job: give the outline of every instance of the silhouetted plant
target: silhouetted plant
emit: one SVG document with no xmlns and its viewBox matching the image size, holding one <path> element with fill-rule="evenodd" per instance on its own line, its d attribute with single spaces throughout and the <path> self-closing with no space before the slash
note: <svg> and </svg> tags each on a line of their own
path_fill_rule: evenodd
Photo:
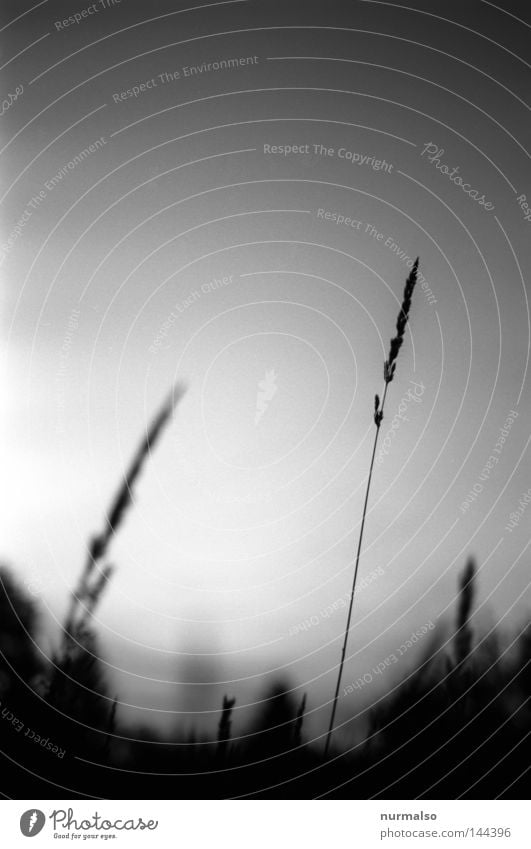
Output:
<svg viewBox="0 0 531 849">
<path fill-rule="evenodd" d="M 117 706 L 118 700 L 116 696 L 113 700 L 109 713 L 108 718 L 107 731 L 103 751 L 103 758 L 109 762 L 111 753 L 112 739 L 115 732 L 117 723 L 116 722 Z"/>
<path fill-rule="evenodd" d="M 293 746 L 293 731 L 297 716 L 297 712 L 293 698 L 286 682 L 278 681 L 271 688 L 267 697 L 264 701 L 261 712 L 256 728 L 257 733 L 253 746 L 269 755 L 282 753 L 291 750 Z"/>
<path fill-rule="evenodd" d="M 460 578 L 458 607 L 457 616 L 457 628 L 455 636 L 455 644 L 456 666 L 462 666 L 470 654 L 472 646 L 472 632 L 469 622 L 474 600 L 475 580 L 476 569 L 474 561 L 471 557 L 467 563 Z"/>
<path fill-rule="evenodd" d="M 302 742 L 302 729 L 306 706 L 307 694 L 304 692 L 297 714 L 294 725 L 293 740 L 295 746 L 300 746 Z"/>
<path fill-rule="evenodd" d="M 383 396 L 381 402 L 379 395 L 375 395 L 373 416 L 376 428 L 363 507 L 354 572 L 344 637 L 329 727 L 326 738 L 324 754 L 328 753 L 333 731 L 339 693 L 349 634 L 351 620 L 365 524 L 372 477 L 378 439 L 389 385 L 394 378 L 398 354 L 403 343 L 410 310 L 413 292 L 416 285 L 419 259 L 417 258 L 414 263 L 405 285 L 401 307 L 396 324 L 396 335 L 391 339 L 388 357 L 384 364 L 384 387 Z"/>
<path fill-rule="evenodd" d="M 223 760 L 227 753 L 231 735 L 232 713 L 236 700 L 235 698 L 230 699 L 224 694 L 222 706 L 222 712 L 218 727 L 218 739 L 217 754 L 219 759 Z"/>
<path fill-rule="evenodd" d="M 144 437 L 141 441 L 108 512 L 103 531 L 91 539 L 86 563 L 76 588 L 72 594 L 64 629 L 65 639 L 62 651 L 68 651 L 77 625 L 85 626 L 101 596 L 112 573 L 112 567 L 99 565 L 105 558 L 112 539 L 118 531 L 126 512 L 132 503 L 133 489 L 151 452 L 172 415 L 176 405 L 184 393 L 184 388 L 179 385 L 174 387 L 163 405 L 150 424 Z"/>
<path fill-rule="evenodd" d="M 21 688 L 34 679 L 43 669 L 35 644 L 37 624 L 37 614 L 35 604 L 12 576 L 6 567 L 0 567 L 0 695 L 5 695 Z"/>
<path fill-rule="evenodd" d="M 97 639 L 92 629 L 85 624 L 76 626 L 75 637 L 66 653 L 55 658 L 46 700 L 51 707 L 78 725 L 75 734 L 77 743 L 83 738 L 89 746 L 104 749 L 106 744 L 105 738 L 111 723 L 115 705 L 108 695 L 108 684 L 103 668 Z"/>
</svg>

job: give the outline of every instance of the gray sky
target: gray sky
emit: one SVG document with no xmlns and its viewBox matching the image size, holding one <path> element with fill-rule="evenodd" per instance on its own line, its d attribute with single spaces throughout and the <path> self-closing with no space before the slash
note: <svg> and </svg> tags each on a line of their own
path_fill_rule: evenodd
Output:
<svg viewBox="0 0 531 849">
<path fill-rule="evenodd" d="M 3 3 L 4 93 L 24 88 L 1 118 L 3 324 L 3 462 L 9 484 L 4 489 L 2 553 L 26 581 L 37 578 L 49 636 L 79 570 L 88 537 L 101 526 L 104 511 L 146 423 L 176 379 L 189 388 L 137 489 L 135 506 L 111 551 L 117 571 L 97 615 L 99 632 L 120 695 L 144 721 L 172 721 L 166 711 L 215 710 L 222 692 L 235 693 L 239 705 L 258 698 L 265 674 L 278 669 L 318 707 L 329 699 L 344 623 L 373 431 L 372 409 L 411 258 L 419 255 L 425 283 L 415 291 L 410 328 L 388 398 L 371 498 L 360 577 L 369 576 L 356 605 L 344 682 L 346 686 L 394 651 L 417 628 L 453 614 L 457 576 L 470 552 L 479 558 L 481 623 L 514 628 L 528 609 L 528 515 L 508 530 L 509 518 L 530 486 L 527 275 L 529 222 L 519 197 L 529 191 L 527 94 L 529 77 L 525 4 L 455 3 L 406 6 L 390 3 L 230 3 L 176 14 L 188 4 L 159 2 L 146 6 L 124 0 L 117 5 L 47 2 L 13 22 L 31 3 Z M 392 671 L 366 691 L 369 703 L 394 681 Z M 344 697 L 338 718 L 345 721 L 360 699 Z M 396 668 L 397 679 L 418 657 L 413 650 Z M 61 22 L 84 9 L 87 15 L 65 27 Z M 194 687 L 159 682 L 205 681 Z"/>
</svg>

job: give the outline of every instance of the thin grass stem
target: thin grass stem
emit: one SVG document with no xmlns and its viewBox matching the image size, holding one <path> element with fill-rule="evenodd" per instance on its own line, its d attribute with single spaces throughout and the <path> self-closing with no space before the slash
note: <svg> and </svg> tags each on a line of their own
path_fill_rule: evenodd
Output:
<svg viewBox="0 0 531 849">
<path fill-rule="evenodd" d="M 335 718 L 345 659 L 351 623 L 364 531 L 377 446 L 388 388 L 395 375 L 397 357 L 404 340 L 406 326 L 408 321 L 412 296 L 417 279 L 418 262 L 417 258 L 406 281 L 401 307 L 396 324 L 396 335 L 391 340 L 388 358 L 384 363 L 384 389 L 381 402 L 379 396 L 375 395 L 374 418 L 376 429 L 365 495 L 356 556 L 355 565 L 344 637 L 330 721 L 325 743 L 324 752 L 325 758 L 328 754 L 334 727 Z"/>
</svg>

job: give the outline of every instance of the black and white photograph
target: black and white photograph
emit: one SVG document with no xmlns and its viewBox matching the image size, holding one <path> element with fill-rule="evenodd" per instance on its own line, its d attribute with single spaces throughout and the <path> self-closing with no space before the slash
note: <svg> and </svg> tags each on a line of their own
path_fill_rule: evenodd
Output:
<svg viewBox="0 0 531 849">
<path fill-rule="evenodd" d="M 0 753 L 0 822 L 23 846 L 27 837 L 136 840 L 143 845 L 170 845 L 171 819 L 195 800 L 198 825 L 213 818 L 217 801 L 291 802 L 302 827 L 313 811 L 329 811 L 328 837 L 364 846 L 456 844 L 529 846 L 524 817 L 531 770 L 531 468 L 530 457 L 531 7 L 523 0 L 403 0 L 94 0 L 1 0 L 0 219 L 1 316 Z M 232 847 L 253 845 L 252 830 L 269 829 L 275 809 L 242 807 L 249 833 L 224 837 Z M 366 817 L 374 824 L 363 840 L 355 822 Z M 338 809 L 296 805 L 335 799 Z M 280 846 L 293 842 L 277 823 Z M 198 832 L 194 845 L 211 846 Z"/>
</svg>

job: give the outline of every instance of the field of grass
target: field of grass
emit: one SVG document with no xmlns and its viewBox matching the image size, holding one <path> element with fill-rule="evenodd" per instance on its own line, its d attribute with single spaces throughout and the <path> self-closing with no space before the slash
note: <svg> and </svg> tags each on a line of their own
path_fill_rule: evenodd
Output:
<svg viewBox="0 0 531 849">
<path fill-rule="evenodd" d="M 495 632 L 476 639 L 467 621 L 473 603 L 475 575 L 472 563 L 463 572 L 453 640 L 444 647 L 436 629 L 424 653 L 413 658 L 402 682 L 370 714 L 366 737 L 353 750 L 343 751 L 332 744 L 325 758 L 324 735 L 314 742 L 305 738 L 305 699 L 297 703 L 281 682 L 271 688 L 248 728 L 232 734 L 233 699 L 225 698 L 220 708 L 217 738 L 208 740 L 176 730 L 165 738 L 148 728 L 122 727 L 111 688 L 102 673 L 96 636 L 86 622 L 74 632 L 67 653 L 47 661 L 38 650 L 35 607 L 4 568 L 0 577 L 0 747 L 4 780 L 3 793 L 13 798 L 95 797 L 100 798 L 231 798 L 240 796 L 282 798 L 466 798 L 525 797 L 530 763 L 531 625 L 501 641 Z"/>
<path fill-rule="evenodd" d="M 6 568 L 0 569 L 0 753 L 5 795 L 12 798 L 229 798 L 240 797 L 303 798 L 525 798 L 530 764 L 531 692 L 531 625 L 526 623 L 513 634 L 474 634 L 471 625 L 477 582 L 474 560 L 467 561 L 461 576 L 452 638 L 444 640 L 437 627 L 422 655 L 411 651 L 411 663 L 399 684 L 370 711 L 365 738 L 346 751 L 334 739 L 334 719 L 348 639 L 377 442 L 388 388 L 395 375 L 399 351 L 404 341 L 417 271 L 417 262 L 410 272 L 385 367 L 383 396 L 375 395 L 373 416 L 376 429 L 335 693 L 331 693 L 329 731 L 312 740 L 304 732 L 308 698 L 295 699 L 288 681 L 277 681 L 266 694 L 256 694 L 261 706 L 246 726 L 233 733 L 235 699 L 227 693 L 221 705 L 216 739 L 205 739 L 178 727 L 164 738 L 149 727 L 132 728 L 121 721 L 118 696 L 104 673 L 93 613 L 113 574 L 106 555 L 133 501 L 133 490 L 184 389 L 176 386 L 149 426 L 107 512 L 103 529 L 88 542 L 86 562 L 72 594 L 60 642 L 51 658 L 40 647 L 38 608 Z"/>
</svg>

